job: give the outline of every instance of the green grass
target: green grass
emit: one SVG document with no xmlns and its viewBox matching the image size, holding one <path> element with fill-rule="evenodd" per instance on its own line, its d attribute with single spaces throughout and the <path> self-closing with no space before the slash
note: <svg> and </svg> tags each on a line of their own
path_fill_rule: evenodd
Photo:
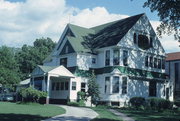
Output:
<svg viewBox="0 0 180 121">
<path fill-rule="evenodd" d="M 65 113 L 65 110 L 63 108 L 51 105 L 47 105 L 33 104 L 32 103 L 28 104 L 19 104 L 7 102 L 0 102 L 0 121 L 39 121 L 53 116 Z"/>
<path fill-rule="evenodd" d="M 177 111 L 169 110 L 165 110 L 161 112 L 150 110 L 141 110 L 125 109 L 117 109 L 117 111 L 127 114 L 127 116 L 131 117 L 136 120 L 139 121 L 180 121 L 180 111 L 176 110 Z"/>
<path fill-rule="evenodd" d="M 112 113 L 106 108 L 102 108 L 98 107 L 100 108 L 96 107 L 92 107 L 94 108 L 90 108 L 92 109 L 98 113 L 100 115 L 94 119 L 90 120 L 93 121 L 123 121 L 120 119 L 121 118 L 117 116 Z"/>
</svg>

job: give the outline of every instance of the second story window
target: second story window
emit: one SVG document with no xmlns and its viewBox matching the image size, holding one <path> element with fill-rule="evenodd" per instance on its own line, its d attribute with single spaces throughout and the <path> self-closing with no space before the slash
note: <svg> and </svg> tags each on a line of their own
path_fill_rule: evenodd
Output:
<svg viewBox="0 0 180 121">
<path fill-rule="evenodd" d="M 153 65 L 153 57 L 151 55 L 149 65 L 152 69 Z"/>
<path fill-rule="evenodd" d="M 124 66 L 128 66 L 128 51 L 127 50 L 123 50 L 123 64 Z"/>
<path fill-rule="evenodd" d="M 157 68 L 158 64 L 157 66 L 157 58 L 154 58 L 154 68 Z"/>
<path fill-rule="evenodd" d="M 165 59 L 162 59 L 162 69 L 165 69 Z"/>
<path fill-rule="evenodd" d="M 61 58 L 60 61 L 60 65 L 64 65 L 62 66 L 67 67 L 67 58 Z"/>
<path fill-rule="evenodd" d="M 107 50 L 105 54 L 105 66 L 109 66 L 110 64 L 110 50 Z"/>
<path fill-rule="evenodd" d="M 137 44 L 137 35 L 138 34 L 134 33 L 133 40 L 134 40 L 134 44 Z"/>
<path fill-rule="evenodd" d="M 158 59 L 158 69 L 161 69 L 161 59 Z"/>
<path fill-rule="evenodd" d="M 149 60 L 148 62 L 149 57 L 147 55 L 145 58 L 145 66 L 148 67 L 149 65 Z"/>
<path fill-rule="evenodd" d="M 119 65 L 119 60 L 120 56 L 118 48 L 117 50 L 114 50 L 113 53 L 113 65 Z"/>
<path fill-rule="evenodd" d="M 150 44 L 149 42 L 151 48 L 152 46 L 153 48 L 153 39 L 154 38 L 150 37 Z"/>
</svg>

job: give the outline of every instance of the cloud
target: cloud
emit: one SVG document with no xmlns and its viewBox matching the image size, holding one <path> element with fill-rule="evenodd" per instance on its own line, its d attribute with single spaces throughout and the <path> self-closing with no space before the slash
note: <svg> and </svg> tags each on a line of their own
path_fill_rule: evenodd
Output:
<svg viewBox="0 0 180 121">
<path fill-rule="evenodd" d="M 11 2 L 3 0 L 0 0 L 0 36 L 0 46 L 3 45 L 11 46 L 16 47 L 20 47 L 24 44 L 32 45 L 34 40 L 37 38 L 45 37 L 49 37 L 53 39 L 52 40 L 57 42 L 66 25 L 70 22 L 70 23 L 85 27 L 91 27 L 95 26 L 112 21 L 128 17 L 128 15 L 125 15 L 109 13 L 106 8 L 102 7 L 98 7 L 98 6 L 92 9 L 85 9 L 81 10 L 72 6 L 68 6 L 66 3 L 66 0 L 27 0 L 24 2 Z M 164 43 L 170 42 L 171 37 L 167 39 L 163 39 L 162 43 L 166 46 Z M 153 26 L 155 27 L 158 23 L 159 22 L 152 22 Z M 168 49 L 170 49 L 170 46 L 168 46 Z"/>
<path fill-rule="evenodd" d="M 168 35 L 164 35 L 160 38 L 159 39 L 166 52 L 167 53 L 171 52 L 175 52 L 180 51 L 179 43 L 176 39 L 175 41 L 173 34 L 169 36 Z M 157 32 L 156 29 L 160 24 L 160 21 L 150 21 L 151 24 L 155 31 Z"/>
</svg>

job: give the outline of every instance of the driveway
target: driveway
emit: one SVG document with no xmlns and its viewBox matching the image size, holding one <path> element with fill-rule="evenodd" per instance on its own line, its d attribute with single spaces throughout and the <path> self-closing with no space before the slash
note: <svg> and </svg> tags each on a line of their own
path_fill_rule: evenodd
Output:
<svg viewBox="0 0 180 121">
<path fill-rule="evenodd" d="M 92 109 L 79 107 L 74 107 L 70 106 L 60 105 L 60 107 L 64 108 L 66 111 L 66 113 L 61 115 L 56 116 L 49 119 L 43 121 L 88 121 L 96 117 L 97 116 L 99 115 L 94 111 Z"/>
</svg>

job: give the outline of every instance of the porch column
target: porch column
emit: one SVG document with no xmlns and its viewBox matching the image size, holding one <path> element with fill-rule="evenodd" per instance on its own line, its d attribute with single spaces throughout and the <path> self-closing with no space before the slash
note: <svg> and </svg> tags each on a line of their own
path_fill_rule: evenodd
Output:
<svg viewBox="0 0 180 121">
<path fill-rule="evenodd" d="M 46 104 L 49 104 L 49 100 L 50 92 L 50 76 L 51 75 L 47 74 L 47 86 L 46 90 L 47 88 L 46 92 L 47 91 Z"/>
</svg>

